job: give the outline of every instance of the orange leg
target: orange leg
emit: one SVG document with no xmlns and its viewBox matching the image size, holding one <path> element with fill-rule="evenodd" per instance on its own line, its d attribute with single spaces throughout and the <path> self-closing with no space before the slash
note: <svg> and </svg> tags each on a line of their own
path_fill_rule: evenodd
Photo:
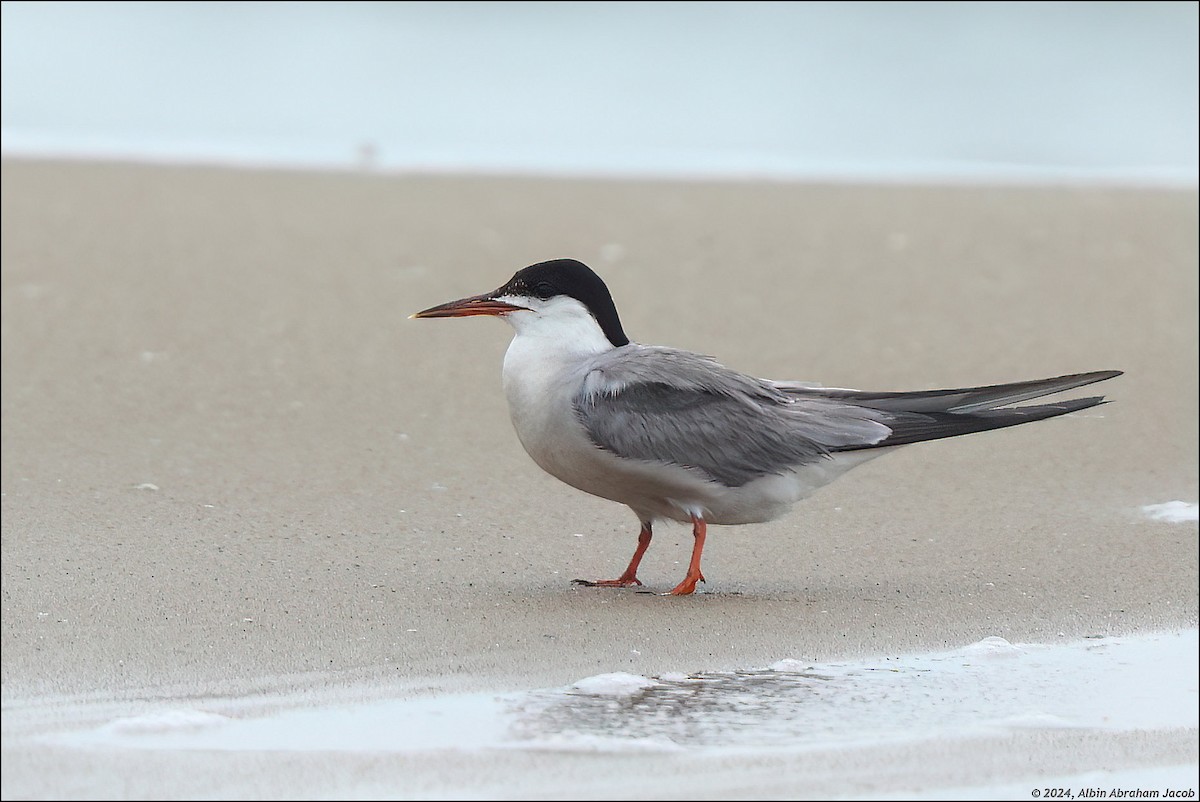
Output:
<svg viewBox="0 0 1200 802">
<path fill-rule="evenodd" d="M 692 515 L 694 544 L 691 560 L 684 580 L 666 595 L 688 595 L 694 592 L 697 582 L 706 581 L 700 569 L 701 557 L 706 537 L 706 523 L 703 519 Z"/>
<path fill-rule="evenodd" d="M 579 579 L 573 580 L 574 583 L 592 587 L 627 587 L 635 585 L 642 585 L 641 581 L 637 579 L 636 572 L 641 560 L 651 541 L 652 535 L 650 523 L 643 523 L 638 539 L 638 545 L 628 566 L 624 572 L 617 580 L 600 580 L 592 581 Z"/>
</svg>

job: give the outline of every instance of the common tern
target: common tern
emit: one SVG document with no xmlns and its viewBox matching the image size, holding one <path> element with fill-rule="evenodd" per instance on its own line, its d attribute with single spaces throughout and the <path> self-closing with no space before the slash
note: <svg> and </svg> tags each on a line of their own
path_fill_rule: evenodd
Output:
<svg viewBox="0 0 1200 802">
<path fill-rule="evenodd" d="M 629 506 L 641 523 L 636 549 L 625 571 L 616 580 L 574 580 L 583 585 L 625 587 L 642 584 L 636 572 L 651 541 L 654 522 L 666 519 L 693 525 L 694 544 L 686 576 L 669 594 L 690 595 L 704 578 L 700 564 L 708 524 L 731 525 L 770 521 L 788 512 L 792 505 L 856 466 L 903 445 L 1016 425 L 1082 410 L 1104 402 L 1103 396 L 1016 407 L 1010 405 L 1119 376 L 1121 371 L 1109 370 L 992 386 L 910 392 L 868 392 L 762 379 L 731 370 L 710 357 L 678 349 L 634 343 L 625 334 L 610 292 L 599 276 L 578 260 L 559 259 L 526 266 L 495 291 L 438 305 L 411 315 L 415 318 L 494 316 L 505 320 L 516 330 L 503 362 L 503 385 L 515 431 L 528 454 L 546 472 L 579 490 Z"/>
</svg>

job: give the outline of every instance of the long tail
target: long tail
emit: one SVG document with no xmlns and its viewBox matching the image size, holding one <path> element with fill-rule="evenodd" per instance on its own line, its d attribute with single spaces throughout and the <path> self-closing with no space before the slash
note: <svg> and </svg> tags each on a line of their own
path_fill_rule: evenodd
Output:
<svg viewBox="0 0 1200 802">
<path fill-rule="evenodd" d="M 871 409 L 887 413 L 885 422 L 892 430 L 892 435 L 869 446 L 856 446 L 845 450 L 895 446 L 1017 425 L 1070 413 L 1105 403 L 1104 396 L 1073 399 L 1055 403 L 1016 407 L 1006 406 L 1120 376 L 1122 371 L 1098 371 L 1038 380 L 981 387 L 910 392 L 869 392 L 831 388 L 807 387 L 796 384 L 778 384 L 785 393 L 799 397 L 821 397 L 837 399 Z"/>
</svg>

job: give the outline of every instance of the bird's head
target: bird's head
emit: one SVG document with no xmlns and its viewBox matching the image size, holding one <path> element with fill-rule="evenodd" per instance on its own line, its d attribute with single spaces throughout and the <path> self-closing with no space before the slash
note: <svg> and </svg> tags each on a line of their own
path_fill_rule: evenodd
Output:
<svg viewBox="0 0 1200 802">
<path fill-rule="evenodd" d="M 449 302 L 415 313 L 412 318 L 462 317 L 467 316 L 494 316 L 503 318 L 520 333 L 526 332 L 557 336 L 579 336 L 581 328 L 607 340 L 615 348 L 630 343 L 623 331 L 615 305 L 603 280 L 583 263 L 572 259 L 557 259 L 535 264 L 518 271 L 509 281 L 494 291 Z"/>
</svg>

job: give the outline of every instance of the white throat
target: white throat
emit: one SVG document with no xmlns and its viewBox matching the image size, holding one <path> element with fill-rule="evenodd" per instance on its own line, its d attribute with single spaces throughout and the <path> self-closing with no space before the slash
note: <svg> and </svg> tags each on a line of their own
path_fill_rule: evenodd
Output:
<svg viewBox="0 0 1200 802">
<path fill-rule="evenodd" d="M 515 345 L 542 352 L 542 358 L 565 357 L 569 355 L 589 356 L 609 350 L 614 347 L 586 306 L 570 296 L 557 296 L 545 301 L 527 298 L 514 298 L 505 296 L 498 300 L 529 308 L 529 311 L 510 312 L 504 319 L 514 328 L 516 335 L 509 350 L 510 355 Z"/>
<path fill-rule="evenodd" d="M 528 448 L 528 438 L 544 427 L 573 418 L 570 408 L 593 356 L 615 348 L 583 303 L 569 296 L 556 296 L 548 300 L 503 297 L 498 300 L 529 307 L 529 311 L 510 312 L 504 319 L 516 330 L 505 356 L 503 366 L 503 384 L 514 426 Z"/>
</svg>

